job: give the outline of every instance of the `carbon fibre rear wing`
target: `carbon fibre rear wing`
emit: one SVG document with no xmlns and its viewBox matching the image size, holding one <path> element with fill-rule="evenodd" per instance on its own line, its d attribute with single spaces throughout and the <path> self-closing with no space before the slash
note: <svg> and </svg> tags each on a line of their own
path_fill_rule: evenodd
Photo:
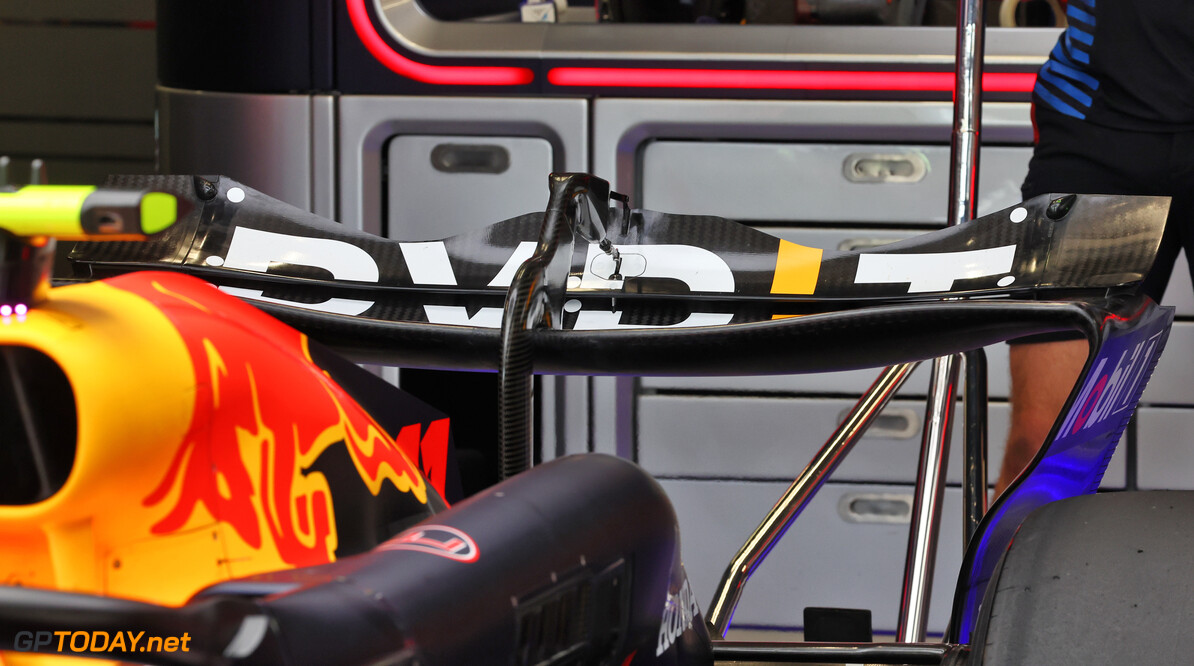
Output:
<svg viewBox="0 0 1194 666">
<path fill-rule="evenodd" d="M 601 179 L 583 174 L 552 175 L 553 200 L 547 213 L 527 214 L 444 240 L 405 242 L 365 234 L 292 207 L 230 179 L 183 176 L 136 176 L 113 178 L 109 186 L 169 190 L 194 207 L 180 222 L 149 243 L 77 243 L 69 257 L 84 280 L 141 269 L 183 270 L 250 301 L 358 359 L 430 367 L 494 369 L 503 307 L 518 267 L 543 244 L 542 234 L 556 234 L 544 325 L 533 342 L 536 372 L 612 372 L 728 374 L 839 370 L 937 354 L 947 347 L 977 347 L 997 339 L 1081 326 L 1081 316 L 1024 299 L 1077 298 L 1094 303 L 1140 280 L 1152 264 L 1169 204 L 1163 198 L 1060 195 L 1039 197 L 958 227 L 940 230 L 879 248 L 842 252 L 800 246 L 727 219 L 628 209 Z M 895 350 L 859 355 L 860 345 L 880 334 Z M 692 354 L 705 340 L 711 345 L 702 362 L 675 363 L 680 353 Z M 801 350 L 804 337 L 842 342 Z M 946 305 L 942 300 L 968 296 L 966 304 Z M 554 206 L 558 220 L 545 231 Z"/>
</svg>

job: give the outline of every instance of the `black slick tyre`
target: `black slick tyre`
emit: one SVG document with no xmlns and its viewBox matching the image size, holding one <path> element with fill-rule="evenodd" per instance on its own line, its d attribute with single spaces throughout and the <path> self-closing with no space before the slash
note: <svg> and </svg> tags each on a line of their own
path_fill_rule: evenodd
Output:
<svg viewBox="0 0 1194 666">
<path fill-rule="evenodd" d="M 970 664 L 992 666 L 1035 664 L 1132 664 L 1191 663 L 1194 659 L 1189 640 L 1190 625 L 1194 622 L 1194 491 L 1150 491 L 1099 494 L 1058 501 L 1039 509 L 1024 522 L 994 574 L 972 638 Z"/>
</svg>

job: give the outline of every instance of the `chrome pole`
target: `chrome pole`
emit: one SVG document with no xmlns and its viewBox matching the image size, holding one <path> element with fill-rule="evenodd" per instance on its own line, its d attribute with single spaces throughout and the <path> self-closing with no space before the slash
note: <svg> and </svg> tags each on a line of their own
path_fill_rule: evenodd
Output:
<svg viewBox="0 0 1194 666">
<path fill-rule="evenodd" d="M 951 428 L 950 418 L 956 393 L 959 359 L 958 354 L 934 359 L 917 479 L 916 491 L 912 511 L 912 526 L 909 537 L 897 637 L 899 642 L 922 642 L 925 637 L 942 502 L 945 487 Z"/>
<path fill-rule="evenodd" d="M 930 425 L 949 424 L 958 371 L 956 357 L 935 359 L 913 512 L 897 633 L 897 640 L 908 642 L 923 641 L 928 613 L 928 603 L 931 592 L 931 566 L 935 557 L 941 500 L 944 483 L 949 432 L 931 433 Z M 980 139 L 982 64 L 984 49 L 984 27 L 981 0 L 959 0 L 956 40 L 956 63 L 949 196 L 948 225 L 953 226 L 974 219 L 977 199 Z"/>
<path fill-rule="evenodd" d="M 954 99 L 953 130 L 951 136 L 951 163 L 948 224 L 952 226 L 974 219 L 977 198 L 981 116 L 981 95 L 982 63 L 984 48 L 984 29 L 981 0 L 959 0 L 956 53 L 956 75 Z"/>
<path fill-rule="evenodd" d="M 708 621 L 716 635 L 724 637 L 746 581 L 842 460 L 918 364 L 906 363 L 885 368 L 874 383 L 860 399 L 819 452 L 791 485 L 739 550 L 724 573 L 708 613 Z"/>
</svg>

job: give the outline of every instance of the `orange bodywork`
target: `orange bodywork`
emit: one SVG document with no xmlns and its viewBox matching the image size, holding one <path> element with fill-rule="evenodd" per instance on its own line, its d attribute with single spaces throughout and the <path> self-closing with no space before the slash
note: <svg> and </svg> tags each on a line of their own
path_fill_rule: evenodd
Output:
<svg viewBox="0 0 1194 666">
<path fill-rule="evenodd" d="M 181 604 L 198 590 L 219 581 L 263 572 L 332 561 L 338 544 L 332 493 L 325 475 L 307 468 L 330 446 L 343 442 L 362 482 L 375 497 L 386 484 L 426 505 L 429 487 L 408 455 L 310 358 L 306 336 L 197 279 L 169 273 L 136 273 L 106 281 L 59 288 L 27 315 L 0 321 L 0 345 L 34 348 L 51 358 L 65 372 L 76 401 L 61 408 L 76 410 L 78 433 L 74 466 L 64 485 L 48 498 L 35 504 L 0 507 L 0 582 L 123 597 L 165 604 Z"/>
</svg>

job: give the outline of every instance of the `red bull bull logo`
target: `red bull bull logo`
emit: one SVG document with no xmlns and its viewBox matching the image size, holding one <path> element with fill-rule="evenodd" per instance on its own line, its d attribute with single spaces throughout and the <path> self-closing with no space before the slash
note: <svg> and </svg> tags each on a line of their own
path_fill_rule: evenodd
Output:
<svg viewBox="0 0 1194 666">
<path fill-rule="evenodd" d="M 414 423 L 394 440 L 311 360 L 306 337 L 251 307 L 222 295 L 204 283 L 162 274 L 142 289 L 140 282 L 125 286 L 158 303 L 182 334 L 195 369 L 195 404 L 190 427 L 165 476 L 143 502 L 146 507 L 168 506 L 166 514 L 151 527 L 155 535 L 183 530 L 208 517 L 225 524 L 252 550 L 273 550 L 289 566 L 306 566 L 333 561 L 338 542 L 332 492 L 323 473 L 309 469 L 329 447 L 343 443 L 362 482 L 375 497 L 386 483 L 426 504 L 426 483 L 404 449 L 419 450 L 421 426 Z M 422 445 L 440 440 L 429 430 Z M 443 429 L 445 447 L 447 420 L 430 426 Z"/>
</svg>

